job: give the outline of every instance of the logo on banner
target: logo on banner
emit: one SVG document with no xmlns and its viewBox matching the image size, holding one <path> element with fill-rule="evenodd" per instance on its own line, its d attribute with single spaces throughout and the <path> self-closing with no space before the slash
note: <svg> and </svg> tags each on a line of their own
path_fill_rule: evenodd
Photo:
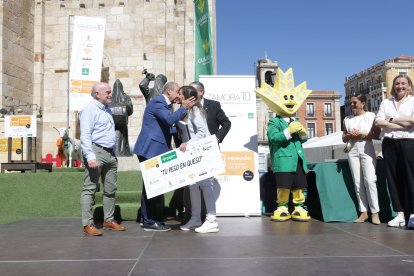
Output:
<svg viewBox="0 0 414 276">
<path fill-rule="evenodd" d="M 177 159 L 177 156 L 175 151 L 171 152 L 167 154 L 161 156 L 161 161 L 163 164 L 173 160 Z"/>
<path fill-rule="evenodd" d="M 197 5 L 198 10 L 199 8 L 200 13 L 203 13 L 204 11 L 205 4 L 205 0 L 200 0 Z"/>
<path fill-rule="evenodd" d="M 145 169 L 158 168 L 159 166 L 158 158 L 154 158 L 154 159 L 147 160 L 145 163 Z"/>
<path fill-rule="evenodd" d="M 82 75 L 89 75 L 89 68 L 82 68 Z"/>
</svg>

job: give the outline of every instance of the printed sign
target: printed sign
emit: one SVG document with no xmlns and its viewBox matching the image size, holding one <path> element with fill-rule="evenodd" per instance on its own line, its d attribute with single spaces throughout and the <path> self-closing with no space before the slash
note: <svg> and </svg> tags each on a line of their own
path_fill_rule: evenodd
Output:
<svg viewBox="0 0 414 276">
<path fill-rule="evenodd" d="M 215 195 L 219 197 L 216 202 L 217 215 L 222 216 L 232 216 L 239 215 L 248 216 L 261 214 L 258 156 L 257 127 L 256 111 L 255 76 L 200 76 L 200 81 L 204 84 L 205 90 L 204 98 L 218 101 L 231 122 L 231 128 L 221 144 L 220 147 L 226 168 L 225 174 L 215 177 L 220 186 L 220 193 Z"/>
<path fill-rule="evenodd" d="M 5 116 L 5 137 L 36 137 L 37 135 L 37 125 L 36 116 L 34 115 L 14 115 L 10 116 Z"/>
<path fill-rule="evenodd" d="M 70 110 L 77 111 L 81 110 L 88 102 L 92 100 L 91 93 L 91 89 L 94 83 L 100 81 L 101 77 L 101 73 L 103 53 L 105 28 L 106 21 L 105 18 L 93 17 L 75 16 L 73 26 L 73 34 L 70 71 Z"/>
<path fill-rule="evenodd" d="M 225 166 L 217 142 L 216 136 L 212 135 L 203 139 L 188 143 L 185 153 L 178 149 L 173 150 L 155 157 L 144 162 L 140 163 L 141 171 L 145 186 L 147 197 L 150 198 L 157 196 L 184 186 L 193 184 L 198 181 L 212 177 L 225 172 Z"/>
</svg>

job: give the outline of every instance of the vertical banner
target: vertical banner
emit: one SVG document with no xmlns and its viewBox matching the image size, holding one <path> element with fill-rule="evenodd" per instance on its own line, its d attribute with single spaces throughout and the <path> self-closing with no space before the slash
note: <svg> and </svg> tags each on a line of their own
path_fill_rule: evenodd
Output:
<svg viewBox="0 0 414 276">
<path fill-rule="evenodd" d="M 222 216 L 231 215 L 240 215 L 244 216 L 255 215 L 261 215 L 258 158 L 257 125 L 256 110 L 255 76 L 200 76 L 200 81 L 205 85 L 205 98 L 215 100 L 221 103 L 222 108 L 232 123 L 230 131 L 220 145 L 222 157 L 225 161 L 226 172 L 214 178 L 220 183 L 216 189 L 218 195 L 217 204 L 217 214 Z"/>
<path fill-rule="evenodd" d="M 92 98 L 90 93 L 93 84 L 101 80 L 101 73 L 103 53 L 105 26 L 105 19 L 102 18 L 75 16 L 74 19 L 72 47 L 70 65 L 70 73 L 69 102 L 71 111 L 80 111 Z"/>
<path fill-rule="evenodd" d="M 213 70 L 212 45 L 211 47 L 212 41 L 211 36 L 210 17 L 208 5 L 208 0 L 194 0 L 195 10 L 195 71 L 195 75 L 194 79 L 197 80 L 199 79 L 199 75 L 209 75 L 213 74 Z"/>
</svg>

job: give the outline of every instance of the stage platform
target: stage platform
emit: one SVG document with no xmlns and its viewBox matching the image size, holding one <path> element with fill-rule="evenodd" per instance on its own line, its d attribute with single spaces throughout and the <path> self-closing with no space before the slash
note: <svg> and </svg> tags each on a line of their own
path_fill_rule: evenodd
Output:
<svg viewBox="0 0 414 276">
<path fill-rule="evenodd" d="M 0 267 L 1 275 L 126 275 L 187 276 L 210 275 L 219 276 L 250 275 L 254 276 L 271 275 L 414 275 L 414 230 L 388 228 L 385 223 L 378 226 L 367 223 L 360 224 L 350 223 L 326 223 L 316 220 L 306 223 L 289 221 L 284 223 L 271 222 L 268 217 L 218 217 L 220 232 L 213 234 L 198 234 L 194 232 L 183 232 L 178 229 L 178 221 L 165 221 L 174 228 L 169 232 L 146 232 L 137 223 L 129 221 L 122 223 L 128 227 L 127 232 L 104 231 L 103 237 L 87 237 L 82 234 L 80 218 L 47 218 L 26 220 L 9 224 L 0 225 Z"/>
</svg>

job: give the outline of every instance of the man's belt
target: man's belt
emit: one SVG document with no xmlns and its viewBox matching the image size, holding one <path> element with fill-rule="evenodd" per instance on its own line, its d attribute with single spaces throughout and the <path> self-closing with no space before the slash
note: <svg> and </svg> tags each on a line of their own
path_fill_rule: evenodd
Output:
<svg viewBox="0 0 414 276">
<path fill-rule="evenodd" d="M 91 143 L 94 145 L 108 152 L 108 153 L 112 153 L 113 152 L 113 148 L 107 148 L 95 143 Z"/>
</svg>

